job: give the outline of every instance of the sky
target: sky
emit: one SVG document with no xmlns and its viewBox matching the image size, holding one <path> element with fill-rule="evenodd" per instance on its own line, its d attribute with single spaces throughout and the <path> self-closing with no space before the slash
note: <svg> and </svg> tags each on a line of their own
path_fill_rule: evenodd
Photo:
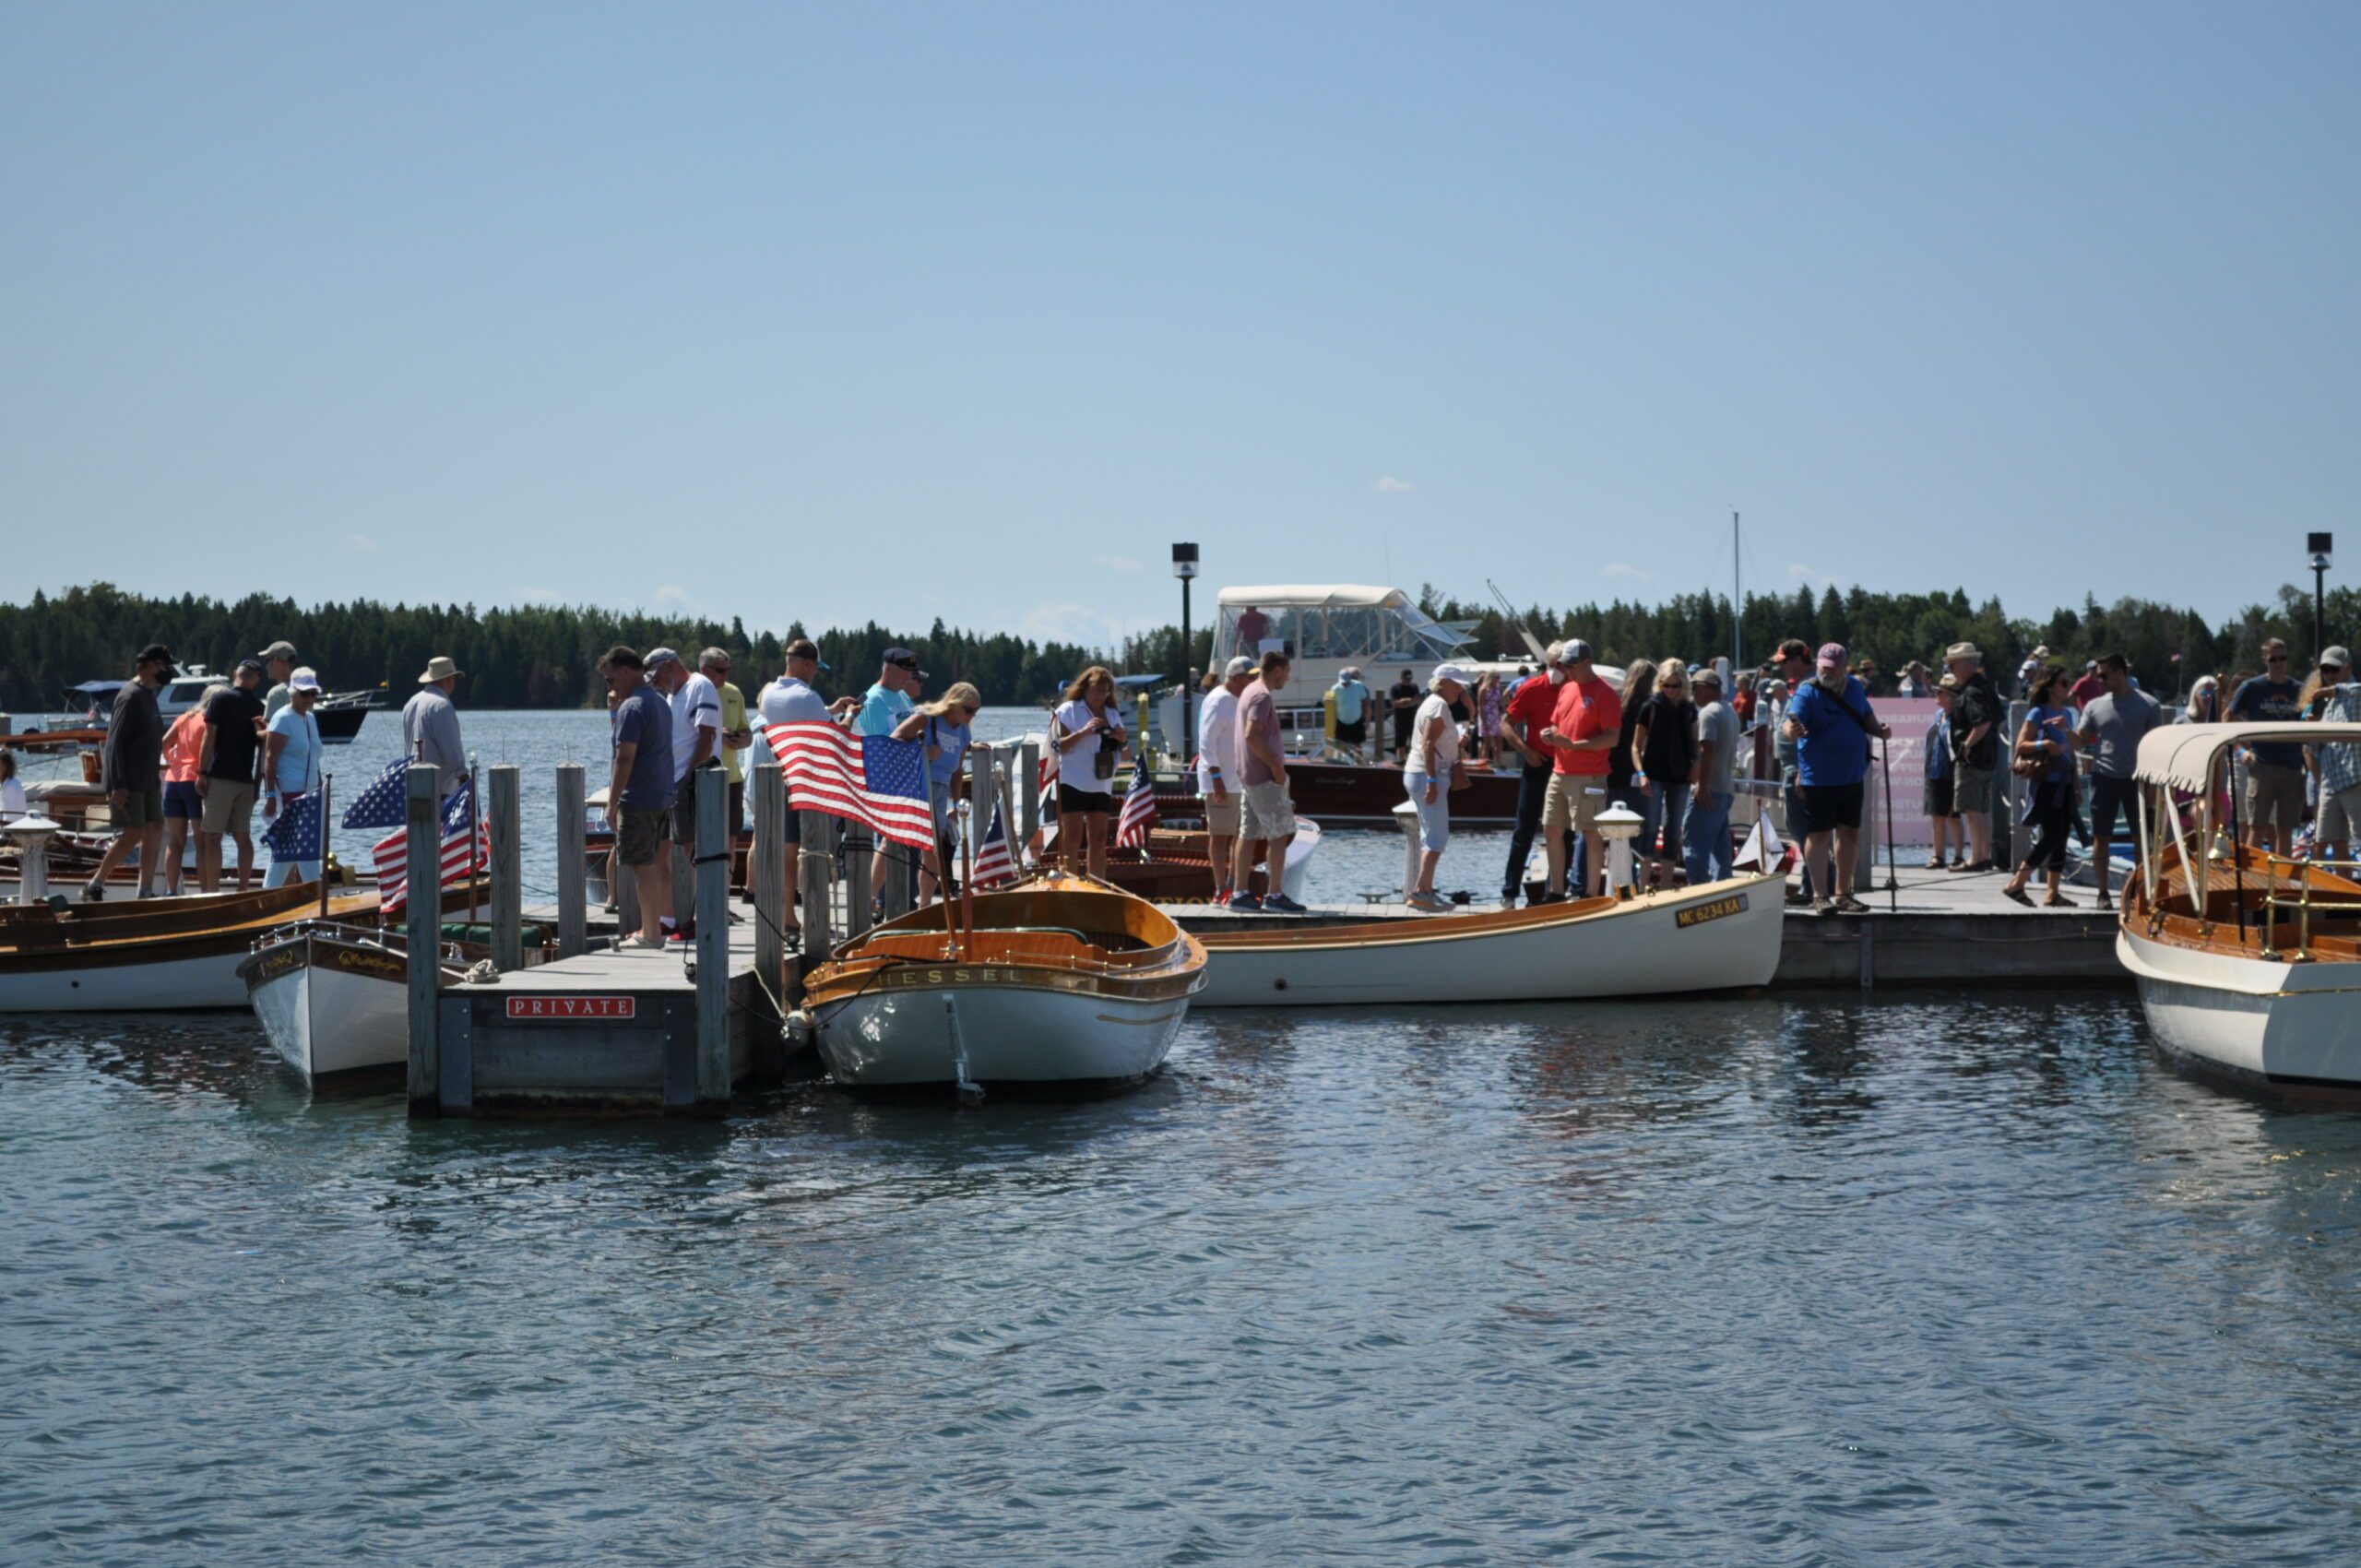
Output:
<svg viewBox="0 0 2361 1568">
<path fill-rule="evenodd" d="M 2341 530 L 2340 581 L 2361 554 L 2361 5 L 1244 6 L 49 5 L 0 3 L 0 600 L 101 578 L 139 592 L 647 607 L 769 625 L 946 623 L 1097 644 L 1178 615 L 1169 544 L 1202 546 L 1197 620 L 1220 585 L 1363 581 L 1552 606 L 1728 587 L 1735 508 L 1749 592 L 1828 582 L 1999 596 L 2018 615 L 2135 593 L 2226 616 L 2302 577 L 2307 530 Z"/>
</svg>

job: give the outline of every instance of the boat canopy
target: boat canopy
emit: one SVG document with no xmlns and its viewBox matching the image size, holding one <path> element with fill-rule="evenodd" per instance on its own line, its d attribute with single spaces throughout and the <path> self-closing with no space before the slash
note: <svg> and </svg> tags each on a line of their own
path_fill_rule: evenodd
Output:
<svg viewBox="0 0 2361 1568">
<path fill-rule="evenodd" d="M 2210 788 L 2217 761 L 2225 749 L 2259 742 L 2306 743 L 2337 742 L 2361 744 L 2361 723 L 2296 723 L 2240 722 L 2170 726 L 2151 731 L 2142 739 L 2137 755 L 2136 777 L 2140 782 L 2201 794 Z"/>
<path fill-rule="evenodd" d="M 71 688 L 72 691 L 94 696 L 102 695 L 111 695 L 128 683 L 119 680 L 100 680 L 82 683 Z"/>
<path fill-rule="evenodd" d="M 1253 654 L 1267 643 L 1285 647 L 1298 660 L 1335 660 L 1348 664 L 1426 666 L 1453 656 L 1471 641 L 1465 627 L 1439 622 L 1427 615 L 1399 588 L 1345 584 L 1226 588 L 1219 593 L 1216 648 L 1217 665 L 1233 653 Z M 1240 631 L 1250 613 L 1261 620 Z"/>
</svg>

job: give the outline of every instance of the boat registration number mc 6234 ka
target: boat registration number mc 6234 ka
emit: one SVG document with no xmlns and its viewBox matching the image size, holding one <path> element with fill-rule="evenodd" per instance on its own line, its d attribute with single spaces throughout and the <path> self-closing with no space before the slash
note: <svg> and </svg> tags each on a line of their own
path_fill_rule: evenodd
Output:
<svg viewBox="0 0 2361 1568">
<path fill-rule="evenodd" d="M 1742 913 L 1749 908 L 1747 894 L 1737 894 L 1676 911 L 1676 928 L 1682 929 Z"/>
</svg>

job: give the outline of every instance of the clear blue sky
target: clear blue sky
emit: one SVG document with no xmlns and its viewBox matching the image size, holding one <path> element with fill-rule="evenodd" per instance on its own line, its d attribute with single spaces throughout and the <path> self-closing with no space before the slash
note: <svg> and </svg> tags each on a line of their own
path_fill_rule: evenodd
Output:
<svg viewBox="0 0 2361 1568">
<path fill-rule="evenodd" d="M 1727 583 L 1727 510 L 1745 511 L 1750 589 L 1819 579 L 1999 594 L 2019 614 L 2130 590 L 2226 613 L 2298 576 L 2306 529 L 2338 529 L 2348 581 L 2361 552 L 2361 6 L 1150 6 L 37 5 L 0 7 L 0 514 L 6 517 L 6 598 L 103 576 L 140 590 L 680 606 L 763 624 L 931 621 L 1094 639 L 1176 613 L 1168 543 L 1201 541 L 1209 582 L 1385 580 L 1555 603 Z"/>
</svg>

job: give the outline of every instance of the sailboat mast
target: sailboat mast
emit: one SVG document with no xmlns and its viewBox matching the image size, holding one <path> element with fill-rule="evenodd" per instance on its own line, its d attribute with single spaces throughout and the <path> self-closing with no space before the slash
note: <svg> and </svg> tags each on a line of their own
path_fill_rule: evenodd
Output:
<svg viewBox="0 0 2361 1568">
<path fill-rule="evenodd" d="M 1742 591 L 1739 558 L 1739 514 L 1734 507 L 1732 515 L 1733 533 L 1733 650 L 1731 680 L 1734 685 L 1739 671 L 1744 669 L 1743 651 Z"/>
</svg>

